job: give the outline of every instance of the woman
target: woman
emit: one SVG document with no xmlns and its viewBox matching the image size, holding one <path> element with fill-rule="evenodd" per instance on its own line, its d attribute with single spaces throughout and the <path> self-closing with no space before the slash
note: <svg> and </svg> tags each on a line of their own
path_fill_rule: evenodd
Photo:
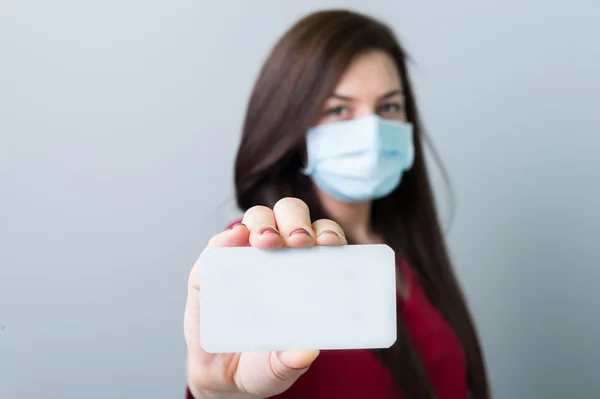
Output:
<svg viewBox="0 0 600 399">
<path fill-rule="evenodd" d="M 197 263 L 191 271 L 184 329 L 188 348 L 187 362 L 188 398 L 255 398 L 259 397 L 302 398 L 449 398 L 490 398 L 483 356 L 476 331 L 452 268 L 439 225 L 422 149 L 422 130 L 405 62 L 407 57 L 388 27 L 368 17 L 348 11 L 315 12 L 296 23 L 276 44 L 263 68 L 250 99 L 235 167 L 235 182 L 238 205 L 246 211 L 242 221 L 213 237 L 208 246 L 252 246 L 263 248 L 384 243 L 396 250 L 398 262 L 398 341 L 389 349 L 377 351 L 293 351 L 259 354 L 208 355 L 198 345 L 199 332 Z"/>
</svg>

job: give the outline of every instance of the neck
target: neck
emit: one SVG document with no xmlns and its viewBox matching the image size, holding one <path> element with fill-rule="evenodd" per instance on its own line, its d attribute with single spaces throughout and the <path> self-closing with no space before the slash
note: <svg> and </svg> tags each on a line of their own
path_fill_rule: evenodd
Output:
<svg viewBox="0 0 600 399">
<path fill-rule="evenodd" d="M 371 221 L 371 213 L 372 201 L 356 203 L 345 203 L 331 197 L 324 193 L 319 191 L 318 193 L 322 205 L 326 213 L 341 226 L 348 238 L 357 243 L 362 244 L 378 243 L 381 240 L 373 233 Z"/>
</svg>

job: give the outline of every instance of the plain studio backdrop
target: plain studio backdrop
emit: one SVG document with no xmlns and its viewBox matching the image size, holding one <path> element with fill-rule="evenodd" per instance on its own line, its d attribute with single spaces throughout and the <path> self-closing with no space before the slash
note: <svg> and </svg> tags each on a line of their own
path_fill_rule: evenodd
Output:
<svg viewBox="0 0 600 399">
<path fill-rule="evenodd" d="M 600 4 L 596 1 L 501 1 L 491 4 L 478 1 L 431 2 L 401 1 L 220 1 L 184 0 L 32 1 L 2 0 L 0 4 L 0 399 L 62 398 L 183 398 L 185 383 L 182 323 L 188 271 L 210 237 L 238 215 L 233 202 L 232 166 L 248 96 L 262 61 L 278 36 L 303 14 L 320 8 L 348 7 L 380 17 L 394 28 L 414 59 L 411 69 L 426 127 L 452 179 L 455 207 L 434 162 L 431 168 L 453 259 L 481 331 L 496 399 L 593 398 L 600 397 L 600 325 L 598 318 L 600 267 L 598 240 L 600 236 L 600 73 Z"/>
</svg>

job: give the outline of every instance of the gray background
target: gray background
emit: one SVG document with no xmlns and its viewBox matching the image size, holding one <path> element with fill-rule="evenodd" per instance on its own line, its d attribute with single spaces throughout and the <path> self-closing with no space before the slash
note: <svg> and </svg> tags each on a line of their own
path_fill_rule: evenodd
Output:
<svg viewBox="0 0 600 399">
<path fill-rule="evenodd" d="M 261 62 L 273 42 L 295 19 L 319 7 L 348 6 L 373 14 L 392 24 L 414 57 L 413 74 L 425 122 L 452 178 L 457 205 L 452 224 L 447 193 L 437 172 L 434 177 L 456 267 L 478 321 L 497 398 L 596 398 L 600 396 L 600 325 L 595 307 L 600 303 L 597 241 L 600 236 L 598 157 L 600 126 L 600 6 L 597 1 L 573 1 L 563 7 L 552 1 L 452 2 L 380 1 L 225 1 L 174 0 L 34 1 L 1 0 L 0 5 L 0 398 L 182 398 L 185 383 L 182 321 L 188 270 L 209 237 L 237 215 L 232 199 L 232 164 L 247 98 Z"/>
</svg>

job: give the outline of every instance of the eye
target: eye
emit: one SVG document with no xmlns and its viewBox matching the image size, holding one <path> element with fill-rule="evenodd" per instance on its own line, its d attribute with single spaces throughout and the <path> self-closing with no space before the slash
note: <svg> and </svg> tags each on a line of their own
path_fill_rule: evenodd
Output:
<svg viewBox="0 0 600 399">
<path fill-rule="evenodd" d="M 403 109 L 400 103 L 387 103 L 382 105 L 378 108 L 380 113 L 392 114 L 396 114 L 400 113 L 404 110 Z"/>
<path fill-rule="evenodd" d="M 341 118 L 342 118 L 348 115 L 349 111 L 348 107 L 344 106 L 339 106 L 328 109 L 326 112 L 326 116 L 330 117 Z"/>
</svg>

